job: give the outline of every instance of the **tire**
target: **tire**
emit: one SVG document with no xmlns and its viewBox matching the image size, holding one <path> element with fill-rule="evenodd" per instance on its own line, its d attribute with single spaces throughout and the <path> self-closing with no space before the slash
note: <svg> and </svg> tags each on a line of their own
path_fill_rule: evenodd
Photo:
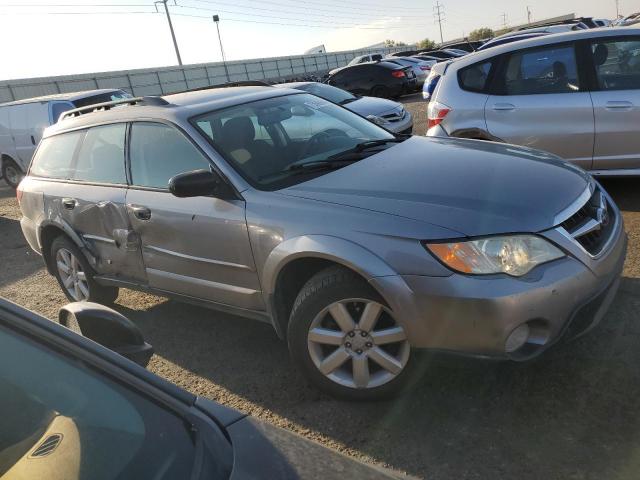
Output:
<svg viewBox="0 0 640 480">
<path fill-rule="evenodd" d="M 411 351 L 403 328 L 395 320 L 391 311 L 374 289 L 360 277 L 348 269 L 338 266 L 325 269 L 313 276 L 300 291 L 294 303 L 288 327 L 288 346 L 294 362 L 313 385 L 333 396 L 353 400 L 377 400 L 390 397 L 401 391 L 410 378 L 413 365 Z M 334 319 L 341 316 L 340 323 Z M 381 331 L 387 332 L 382 337 Z"/>
<path fill-rule="evenodd" d="M 11 159 L 5 157 L 2 162 L 2 169 L 1 174 L 7 184 L 15 190 L 24 176 L 21 168 Z"/>
<path fill-rule="evenodd" d="M 389 88 L 385 86 L 375 86 L 371 91 L 371 96 L 375 97 L 388 99 L 391 96 Z"/>
<path fill-rule="evenodd" d="M 95 272 L 77 246 L 65 236 L 60 235 L 51 243 L 50 258 L 55 276 L 65 296 L 71 301 L 89 301 L 104 304 L 112 304 L 118 296 L 118 288 L 99 285 L 94 279 Z"/>
</svg>

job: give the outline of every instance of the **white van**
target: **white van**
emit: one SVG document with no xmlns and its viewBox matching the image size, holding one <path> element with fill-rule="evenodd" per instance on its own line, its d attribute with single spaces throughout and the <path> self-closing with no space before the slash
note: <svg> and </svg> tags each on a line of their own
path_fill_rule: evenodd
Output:
<svg viewBox="0 0 640 480">
<path fill-rule="evenodd" d="M 118 89 L 103 89 L 52 95 L 21 100 L 0 104 L 0 174 L 11 187 L 16 188 L 28 168 L 32 156 L 45 128 L 55 123 L 63 112 L 79 107 L 131 97 L 128 93 Z"/>
</svg>

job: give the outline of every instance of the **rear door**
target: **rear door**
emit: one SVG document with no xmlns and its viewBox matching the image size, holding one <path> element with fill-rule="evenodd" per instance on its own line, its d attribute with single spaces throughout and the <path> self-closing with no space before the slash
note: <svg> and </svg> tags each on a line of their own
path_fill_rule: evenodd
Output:
<svg viewBox="0 0 640 480">
<path fill-rule="evenodd" d="M 70 177 L 70 182 L 60 200 L 62 215 L 88 246 L 98 261 L 95 268 L 99 274 L 117 277 L 121 280 L 143 283 L 147 280 L 143 266 L 140 240 L 133 230 L 128 215 L 125 202 L 126 198 L 127 182 L 125 166 L 125 140 L 127 123 L 115 123 L 91 128 L 83 132 Z"/>
<path fill-rule="evenodd" d="M 489 133 L 507 142 L 547 151 L 555 154 L 586 169 L 591 169 L 594 140 L 594 125 L 593 106 L 586 82 L 578 68 L 575 43 L 565 43 L 532 48 L 513 52 L 503 58 L 496 79 L 494 92 L 489 97 L 485 106 L 485 117 Z"/>
<path fill-rule="evenodd" d="M 10 107 L 9 113 L 9 120 L 11 131 L 15 146 L 15 151 L 16 155 L 15 159 L 25 172 L 30 161 L 33 151 L 33 146 L 30 138 L 30 131 L 28 121 L 28 116 L 29 104 L 21 104 Z"/>
<path fill-rule="evenodd" d="M 599 170 L 640 168 L 640 36 L 629 36 L 616 38 L 609 37 L 591 41 L 589 51 L 593 59 L 595 70 L 595 84 L 592 92 L 595 120 L 595 138 L 593 170 Z"/>
<path fill-rule="evenodd" d="M 252 310 L 263 310 L 264 306 L 249 240 L 245 216 L 245 203 L 240 200 L 224 200 L 211 197 L 177 198 L 168 191 L 168 183 L 171 177 L 192 170 L 211 168 L 211 162 L 184 134 L 171 125 L 153 122 L 134 122 L 131 127 L 129 159 L 130 163 L 131 187 L 127 194 L 128 213 L 132 223 L 142 242 L 144 264 L 150 287 L 165 291 Z"/>
</svg>

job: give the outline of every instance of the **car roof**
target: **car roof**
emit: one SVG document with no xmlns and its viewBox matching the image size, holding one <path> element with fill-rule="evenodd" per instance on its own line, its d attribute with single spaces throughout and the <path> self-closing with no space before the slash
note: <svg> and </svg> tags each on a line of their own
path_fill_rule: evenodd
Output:
<svg viewBox="0 0 640 480">
<path fill-rule="evenodd" d="M 84 128 L 103 123 L 122 121 L 149 120 L 157 119 L 175 122 L 184 121 L 194 116 L 208 112 L 265 99 L 293 94 L 302 94 L 299 90 L 284 88 L 275 88 L 268 86 L 242 86 L 236 87 L 213 88 L 167 95 L 153 98 L 162 98 L 165 102 L 149 102 L 145 104 L 144 100 L 137 105 L 128 105 L 116 106 L 107 110 L 97 110 L 64 119 L 46 129 L 43 136 L 47 137 L 61 132 L 80 128 Z"/>
<path fill-rule="evenodd" d="M 483 60 L 492 58 L 501 54 L 528 48 L 584 39 L 613 37 L 618 36 L 640 35 L 640 28 L 618 27 L 612 27 L 614 28 L 581 30 L 545 35 L 533 38 L 519 40 L 472 53 L 454 60 L 448 64 L 457 68 L 461 68 Z"/>
<path fill-rule="evenodd" d="M 294 89 L 303 87 L 314 84 L 323 84 L 320 82 L 306 81 L 304 82 L 290 82 L 278 84 L 274 84 L 273 86 L 275 87 L 282 88 L 290 88 Z"/>
<path fill-rule="evenodd" d="M 42 102 L 53 101 L 74 101 L 95 95 L 105 94 L 109 93 L 123 91 L 120 89 L 96 89 L 94 90 L 90 90 L 75 92 L 54 94 L 30 98 L 10 102 L 2 103 L 1 102 L 0 107 Z"/>
</svg>

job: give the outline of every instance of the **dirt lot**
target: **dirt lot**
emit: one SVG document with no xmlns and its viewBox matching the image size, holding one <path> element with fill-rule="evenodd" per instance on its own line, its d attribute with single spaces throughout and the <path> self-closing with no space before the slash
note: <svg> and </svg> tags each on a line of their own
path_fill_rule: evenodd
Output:
<svg viewBox="0 0 640 480">
<path fill-rule="evenodd" d="M 279 341 L 270 326 L 136 292 L 122 291 L 117 308 L 137 323 L 157 350 L 149 369 L 196 394 L 203 395 L 367 461 L 376 462 L 427 479 L 495 479 L 499 478 L 554 479 L 637 479 L 640 475 L 640 286 L 640 180 L 605 181 L 605 185 L 623 210 L 631 244 L 621 289 L 604 323 L 587 337 L 555 349 L 534 362 L 521 365 L 424 356 L 424 378 L 410 394 L 393 402 L 362 404 L 335 401 L 309 387 L 290 362 L 285 345 Z M 66 301 L 53 278 L 44 273 L 40 257 L 28 250 L 19 228 L 19 211 L 11 190 L 0 184 L 0 295 L 52 318 Z M 417 97 L 405 101 L 416 117 L 417 133 L 422 133 L 426 121 L 423 103 Z"/>
</svg>

